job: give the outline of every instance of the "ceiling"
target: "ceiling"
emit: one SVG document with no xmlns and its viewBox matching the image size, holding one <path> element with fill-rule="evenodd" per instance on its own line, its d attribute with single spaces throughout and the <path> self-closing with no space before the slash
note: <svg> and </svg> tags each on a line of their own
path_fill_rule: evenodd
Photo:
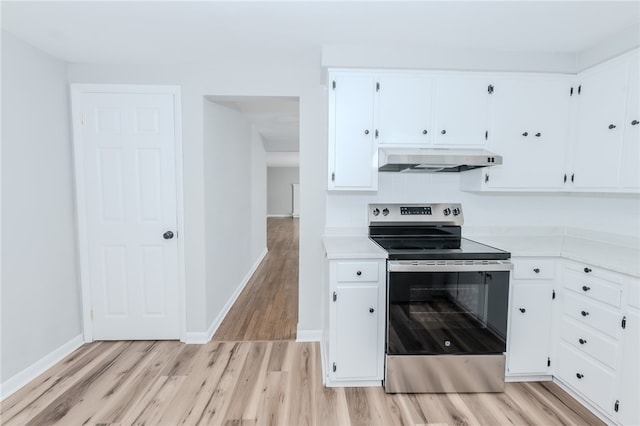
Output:
<svg viewBox="0 0 640 426">
<path fill-rule="evenodd" d="M 281 55 L 315 54 L 320 62 L 322 47 L 341 45 L 375 47 L 413 46 L 417 49 L 472 49 L 511 52 L 572 53 L 580 52 L 624 30 L 640 23 L 640 1 L 339 1 L 97 1 L 5 1 L 1 1 L 2 28 L 55 57 L 71 63 L 123 64 L 210 63 L 222 55 L 268 54 L 275 58 Z M 295 99 L 272 98 L 214 99 L 245 113 L 259 130 L 269 151 L 297 151 L 298 125 L 298 105 Z"/>
</svg>

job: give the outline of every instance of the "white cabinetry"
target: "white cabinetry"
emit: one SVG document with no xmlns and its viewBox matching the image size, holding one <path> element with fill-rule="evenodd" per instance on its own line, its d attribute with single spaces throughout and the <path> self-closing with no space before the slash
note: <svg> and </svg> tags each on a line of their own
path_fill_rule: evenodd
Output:
<svg viewBox="0 0 640 426">
<path fill-rule="evenodd" d="M 437 79 L 435 98 L 434 145 L 439 146 L 485 146 L 487 139 L 488 123 L 490 118 L 492 85 L 488 77 L 472 75 L 452 75 L 446 77 L 442 76 Z"/>
<path fill-rule="evenodd" d="M 629 85 L 626 118 L 624 122 L 621 173 L 621 185 L 623 189 L 640 190 L 640 89 L 639 56 L 637 51 L 630 57 Z"/>
<path fill-rule="evenodd" d="M 557 363 L 556 376 L 564 383 L 610 418 L 615 417 L 617 395 L 616 378 L 623 374 L 619 369 L 622 324 L 623 275 L 590 266 L 567 261 L 563 271 L 562 314 L 559 320 L 556 346 L 557 354 Z"/>
<path fill-rule="evenodd" d="M 432 135 L 435 130 L 432 114 L 433 94 L 433 79 L 428 76 L 420 74 L 384 74 L 379 77 L 379 127 L 380 133 L 379 144 L 410 146 L 429 144 L 432 139 Z"/>
<path fill-rule="evenodd" d="M 364 73 L 353 73 L 345 72 L 330 75 L 329 110 L 329 158 L 328 189 L 333 190 L 377 190 L 377 182 L 378 152 L 375 136 L 378 131 L 374 128 L 375 88 L 376 81 L 373 75 Z"/>
<path fill-rule="evenodd" d="M 578 112 L 577 134 L 572 153 L 573 164 L 571 178 L 574 188 L 595 189 L 593 188 L 614 189 L 618 186 L 618 175 L 623 137 L 627 94 L 629 58 L 623 57 L 593 68 L 579 75 L 577 88 Z"/>
<path fill-rule="evenodd" d="M 630 277 L 627 281 L 627 302 L 624 314 L 624 327 L 622 331 L 622 357 L 620 369 L 618 391 L 616 395 L 617 400 L 618 418 L 619 423 L 623 425 L 640 425 L 640 419 L 640 377 L 640 280 Z"/>
<path fill-rule="evenodd" d="M 552 259 L 516 257 L 512 259 L 514 269 L 511 282 L 512 286 L 512 292 L 509 317 L 509 332 L 507 354 L 507 376 L 525 375 L 530 376 L 550 375 L 551 337 L 552 316 L 555 293 L 556 262 Z"/>
<path fill-rule="evenodd" d="M 566 153 L 564 148 L 569 138 L 570 102 L 571 78 L 563 75 L 516 75 L 509 76 L 500 75 L 495 81 L 493 126 L 490 131 L 491 150 L 503 156 L 504 164 L 485 169 L 484 174 L 489 177 L 479 176 L 482 184 L 486 178 L 486 187 L 491 189 L 500 188 L 513 188 L 535 190 L 561 189 L 564 184 L 565 163 Z"/>
<path fill-rule="evenodd" d="M 325 381 L 326 386 L 380 386 L 384 375 L 384 336 L 385 288 L 386 272 L 384 259 L 356 260 L 328 260 L 329 275 L 328 286 L 328 346 L 325 370 L 327 374 Z"/>
</svg>

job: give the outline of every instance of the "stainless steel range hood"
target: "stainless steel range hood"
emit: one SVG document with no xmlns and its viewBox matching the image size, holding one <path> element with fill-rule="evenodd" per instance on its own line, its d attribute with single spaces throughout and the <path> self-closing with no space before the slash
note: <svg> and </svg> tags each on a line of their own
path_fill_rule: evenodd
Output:
<svg viewBox="0 0 640 426">
<path fill-rule="evenodd" d="M 484 150 L 423 148 L 381 148 L 379 151 L 379 171 L 386 172 L 459 172 L 472 169 L 502 164 L 502 157 Z"/>
</svg>

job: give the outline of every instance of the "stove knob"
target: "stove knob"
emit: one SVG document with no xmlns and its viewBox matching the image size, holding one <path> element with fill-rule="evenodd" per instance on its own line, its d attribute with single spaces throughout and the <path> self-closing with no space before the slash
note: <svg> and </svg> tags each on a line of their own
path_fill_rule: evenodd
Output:
<svg viewBox="0 0 640 426">
<path fill-rule="evenodd" d="M 388 209 L 386 208 L 385 207 L 382 211 L 383 216 L 387 216 L 390 213 Z"/>
<path fill-rule="evenodd" d="M 377 208 L 375 208 L 372 213 L 373 213 L 374 216 L 378 216 L 380 214 L 380 210 Z"/>
<path fill-rule="evenodd" d="M 460 209 L 458 208 L 454 208 L 453 211 L 452 210 L 454 216 L 456 216 L 460 214 Z"/>
<path fill-rule="evenodd" d="M 449 216 L 451 214 L 451 210 L 450 208 L 446 208 L 443 210 L 443 214 L 446 216 Z"/>
</svg>

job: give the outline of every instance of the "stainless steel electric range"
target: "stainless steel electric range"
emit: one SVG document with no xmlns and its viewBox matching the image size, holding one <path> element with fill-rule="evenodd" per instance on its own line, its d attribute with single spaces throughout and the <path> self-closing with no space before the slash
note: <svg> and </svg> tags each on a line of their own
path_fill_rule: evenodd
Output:
<svg viewBox="0 0 640 426">
<path fill-rule="evenodd" d="M 463 217 L 461 204 L 370 204 L 369 209 L 369 237 L 387 251 L 386 364 L 384 385 L 386 393 L 500 392 L 504 390 L 504 380 L 509 284 L 509 277 L 512 266 L 508 252 L 460 237 Z"/>
</svg>

